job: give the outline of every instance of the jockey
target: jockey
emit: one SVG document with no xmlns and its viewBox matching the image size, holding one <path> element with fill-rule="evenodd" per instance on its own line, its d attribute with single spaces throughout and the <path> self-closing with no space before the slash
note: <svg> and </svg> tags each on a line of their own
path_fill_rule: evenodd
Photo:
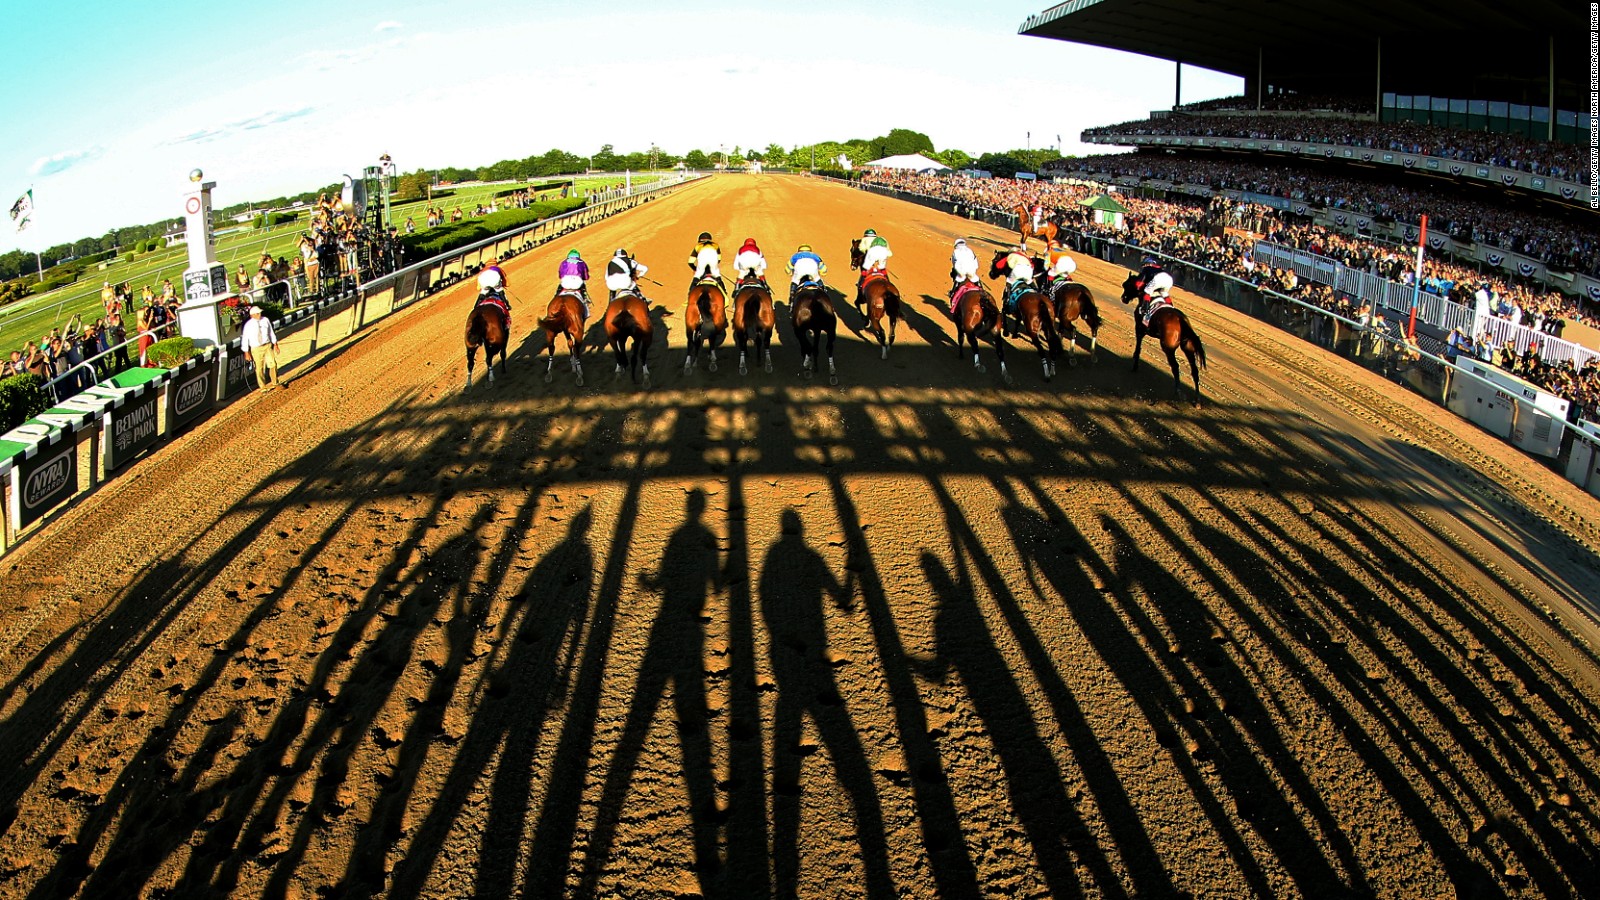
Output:
<svg viewBox="0 0 1600 900">
<path fill-rule="evenodd" d="M 1030 212 L 1032 216 L 1033 229 L 1037 231 L 1041 229 L 1045 223 L 1045 209 L 1043 205 L 1036 202 L 1031 208 Z"/>
<path fill-rule="evenodd" d="M 888 242 L 877 234 L 875 230 L 868 228 L 858 245 L 864 256 L 861 268 L 863 281 L 867 273 L 871 271 L 887 271 L 887 260 L 892 256 Z"/>
<path fill-rule="evenodd" d="M 1140 300 L 1135 309 L 1136 320 L 1142 323 L 1153 308 L 1161 304 L 1171 305 L 1170 292 L 1174 285 L 1171 274 L 1163 272 L 1157 272 L 1142 289 L 1142 294 Z"/>
<path fill-rule="evenodd" d="M 493 301 L 502 306 L 505 310 L 509 319 L 511 307 L 506 295 L 504 273 L 496 266 L 490 265 L 481 270 L 478 276 L 479 294 L 475 305 Z"/>
<path fill-rule="evenodd" d="M 1050 250 L 1047 256 L 1047 276 L 1053 280 L 1071 281 L 1077 266 L 1075 261 L 1068 255 L 1064 249 L 1058 247 Z"/>
<path fill-rule="evenodd" d="M 752 274 L 764 284 L 767 282 L 764 276 L 767 264 L 754 238 L 750 237 L 745 240 L 735 257 L 735 265 L 737 273 L 741 279 Z"/>
<path fill-rule="evenodd" d="M 980 263 L 975 253 L 966 243 L 964 239 L 958 239 L 954 245 L 951 258 L 952 296 L 963 282 L 981 283 L 980 278 Z"/>
<path fill-rule="evenodd" d="M 687 262 L 694 271 L 694 278 L 698 279 L 708 275 L 721 281 L 720 266 L 720 248 L 709 232 L 701 232 Z"/>
<path fill-rule="evenodd" d="M 558 270 L 559 287 L 563 290 L 577 292 L 584 310 L 584 317 L 588 318 L 589 300 L 586 283 L 590 275 L 589 268 L 577 249 L 572 249 L 561 263 Z"/>
<path fill-rule="evenodd" d="M 648 269 L 645 265 L 630 257 L 625 249 L 619 248 L 607 263 L 605 280 L 608 288 L 610 299 L 614 299 L 619 292 L 628 291 L 635 294 L 645 303 L 649 302 L 638 287 L 637 278 L 647 273 Z"/>
<path fill-rule="evenodd" d="M 801 244 L 786 265 L 786 271 L 791 273 L 791 282 L 790 299 L 792 299 L 796 288 L 803 283 L 811 282 L 822 286 L 822 276 L 826 274 L 826 266 L 821 257 L 814 252 L 809 244 Z"/>
<path fill-rule="evenodd" d="M 1033 286 L 1034 272 L 1033 260 L 1028 256 L 1025 247 L 1010 252 L 1002 261 L 998 267 L 1006 276 L 1006 286 L 1002 296 L 1002 314 L 1014 312 L 1017 298 L 1023 290 L 1022 285 Z"/>
<path fill-rule="evenodd" d="M 1143 260 L 1141 269 L 1136 279 L 1135 286 L 1143 290 L 1153 277 L 1162 270 L 1162 265 L 1156 257 L 1146 256 Z"/>
</svg>

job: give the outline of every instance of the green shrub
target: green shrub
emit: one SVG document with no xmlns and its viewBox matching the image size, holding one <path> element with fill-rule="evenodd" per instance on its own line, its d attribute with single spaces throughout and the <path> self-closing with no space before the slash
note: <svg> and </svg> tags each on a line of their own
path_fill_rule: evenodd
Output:
<svg viewBox="0 0 1600 900">
<path fill-rule="evenodd" d="M 44 387 L 44 380 L 35 374 L 25 373 L 0 380 L 0 431 L 8 431 L 44 411 L 50 406 Z"/>
<path fill-rule="evenodd" d="M 550 217 L 582 207 L 585 202 L 583 198 L 567 198 L 536 203 L 525 209 L 514 209 L 444 225 L 401 238 L 408 259 L 419 260 L 438 255 Z"/>
<path fill-rule="evenodd" d="M 72 283 L 77 280 L 77 273 L 68 270 L 54 273 L 45 278 L 44 282 L 35 282 L 30 287 L 30 292 L 36 295 L 48 292 Z"/>
<path fill-rule="evenodd" d="M 193 357 L 196 351 L 192 339 L 180 336 L 166 339 L 156 342 L 149 347 L 146 358 L 151 366 L 164 368 L 176 368 Z"/>
</svg>

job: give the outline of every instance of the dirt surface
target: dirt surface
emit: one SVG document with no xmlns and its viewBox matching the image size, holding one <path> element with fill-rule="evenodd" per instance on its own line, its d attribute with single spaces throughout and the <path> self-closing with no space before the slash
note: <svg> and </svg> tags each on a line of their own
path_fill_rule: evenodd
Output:
<svg viewBox="0 0 1600 900">
<path fill-rule="evenodd" d="M 516 304 L 509 377 L 462 392 L 464 288 L 440 296 L 298 366 L 289 389 L 236 403 L 73 509 L 2 562 L 0 584 L 0 897 L 728 897 L 1572 896 L 1600 890 L 1600 711 L 1592 607 L 1600 593 L 1598 503 L 1504 444 L 1363 370 L 1221 307 L 1179 293 L 1208 349 L 1204 407 L 1174 402 L 1165 363 L 1130 374 L 1131 317 L 1114 296 L 1122 272 L 1086 258 L 1078 272 L 1103 301 L 1100 355 L 1045 382 L 1032 349 L 1008 356 L 1014 387 L 957 359 L 943 303 L 950 241 L 965 235 L 982 249 L 1006 234 L 915 206 L 806 179 L 719 177 L 519 257 L 508 265 Z M 710 229 L 729 253 L 751 233 L 776 267 L 803 240 L 815 244 L 848 290 L 847 241 L 870 225 L 889 237 L 909 315 L 888 362 L 854 332 L 861 319 L 843 303 L 838 387 L 801 379 L 793 335 L 782 326 L 774 371 L 682 372 L 684 261 L 696 232 Z M 591 354 L 580 390 L 560 353 L 550 385 L 530 329 L 569 245 L 596 263 L 623 245 L 652 267 L 672 346 L 653 350 L 650 390 L 612 379 L 610 359 Z"/>
</svg>

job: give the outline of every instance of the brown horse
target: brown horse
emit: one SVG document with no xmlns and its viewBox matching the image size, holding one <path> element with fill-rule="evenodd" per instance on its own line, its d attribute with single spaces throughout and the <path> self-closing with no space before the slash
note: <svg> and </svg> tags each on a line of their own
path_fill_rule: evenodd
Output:
<svg viewBox="0 0 1600 900">
<path fill-rule="evenodd" d="M 1074 322 L 1080 320 L 1089 327 L 1091 338 L 1088 353 L 1091 364 L 1095 361 L 1097 345 L 1097 334 L 1102 322 L 1092 293 L 1086 285 L 1070 281 L 1061 281 L 1053 284 L 1048 291 L 1056 311 L 1058 329 L 1066 338 L 1068 365 L 1073 365 L 1073 357 L 1078 335 Z"/>
<path fill-rule="evenodd" d="M 867 330 L 879 340 L 881 347 L 881 358 L 887 359 L 890 348 L 894 342 L 897 323 L 903 318 L 902 297 L 885 272 L 867 273 L 858 283 L 855 305 L 859 308 L 865 303 L 868 320 Z M 885 317 L 889 324 L 886 336 L 883 324 Z"/>
<path fill-rule="evenodd" d="M 553 364 L 557 338 L 562 335 L 566 336 L 570 362 L 578 386 L 584 386 L 580 357 L 583 351 L 583 342 L 585 327 L 585 317 L 583 304 L 577 291 L 558 290 L 551 299 L 546 316 L 539 323 L 544 332 L 548 351 L 547 369 L 544 379 L 547 384 L 553 380 Z"/>
<path fill-rule="evenodd" d="M 836 335 L 837 319 L 830 296 L 822 285 L 808 281 L 796 287 L 791 302 L 791 322 L 803 353 L 802 376 L 810 380 L 818 367 L 824 334 L 827 338 L 826 349 L 830 384 L 838 385 L 833 353 Z"/>
<path fill-rule="evenodd" d="M 772 292 L 765 282 L 754 278 L 744 278 L 735 286 L 732 327 L 739 352 L 739 369 L 741 376 L 748 373 L 746 358 L 747 347 L 753 345 L 755 356 L 762 362 L 766 372 L 771 373 L 773 368 L 770 346 L 775 324 Z"/>
<path fill-rule="evenodd" d="M 1202 399 L 1196 357 L 1201 367 L 1206 365 L 1205 351 L 1199 337 L 1184 314 L 1174 306 L 1168 304 L 1160 307 L 1151 315 L 1148 327 L 1135 313 L 1136 342 L 1131 369 L 1136 372 L 1143 338 L 1148 334 L 1158 339 L 1167 358 L 1174 378 L 1174 397 L 1181 397 L 1181 378 L 1175 351 L 1181 349 L 1187 358 L 1195 388 L 1195 405 L 1200 407 Z M 1127 303 L 1142 296 L 1138 273 L 1130 273 L 1123 286 L 1122 302 Z"/>
<path fill-rule="evenodd" d="M 470 389 L 477 350 L 481 347 L 485 347 L 485 362 L 491 384 L 495 381 L 494 360 L 497 353 L 500 358 L 502 375 L 505 371 L 509 326 L 508 315 L 503 305 L 493 297 L 479 300 L 469 315 L 465 331 L 467 378 L 466 389 Z"/>
<path fill-rule="evenodd" d="M 604 323 L 608 343 L 614 351 L 616 362 L 616 376 L 620 377 L 626 367 L 636 384 L 641 381 L 636 371 L 642 369 L 642 384 L 649 388 L 650 380 L 647 356 L 653 340 L 653 326 L 647 306 L 641 296 L 630 290 L 618 291 L 608 305 Z M 631 338 L 631 350 L 627 344 Z"/>
<path fill-rule="evenodd" d="M 1061 349 L 1061 343 L 1055 320 L 1055 310 L 1049 298 L 1030 283 L 1016 295 L 1013 313 L 1017 323 L 1017 331 L 1031 343 L 1039 353 L 1045 381 L 1051 380 L 1055 372 Z M 991 265 L 990 278 L 1000 278 L 1004 273 L 999 269 L 1000 264 L 1010 252 L 1006 250 L 999 250 Z M 1036 266 L 1043 264 L 1036 260 Z"/>
<path fill-rule="evenodd" d="M 706 277 L 697 280 L 691 285 L 686 302 L 684 326 L 688 345 L 683 369 L 686 374 L 697 366 L 702 345 L 708 345 L 710 354 L 709 368 L 711 372 L 717 372 L 716 350 L 725 339 L 727 330 L 726 299 L 720 282 L 714 278 Z"/>
<path fill-rule="evenodd" d="M 1008 385 L 1011 381 L 1004 358 L 1005 343 L 1000 332 L 1001 317 L 999 308 L 984 288 L 980 285 L 968 282 L 959 287 L 955 296 L 953 317 L 958 334 L 957 357 L 961 359 L 963 342 L 971 343 L 975 372 L 982 373 L 986 371 L 979 358 L 979 339 L 987 339 L 994 345 L 1002 375 Z"/>
<path fill-rule="evenodd" d="M 1025 247 L 1030 238 L 1037 236 L 1045 241 L 1046 251 L 1056 243 L 1058 235 L 1058 226 L 1054 221 L 1047 217 L 1039 229 L 1035 230 L 1032 219 L 1031 209 L 1025 204 L 1016 207 L 1014 211 L 1017 217 L 1020 238 L 1019 243 Z"/>
</svg>

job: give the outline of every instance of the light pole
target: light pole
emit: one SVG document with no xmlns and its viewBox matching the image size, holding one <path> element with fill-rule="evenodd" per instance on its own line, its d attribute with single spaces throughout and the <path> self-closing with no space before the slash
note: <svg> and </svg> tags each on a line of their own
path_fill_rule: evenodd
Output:
<svg viewBox="0 0 1600 900">
<path fill-rule="evenodd" d="M 397 170 L 389 154 L 385 153 L 380 156 L 378 170 L 380 191 L 382 198 L 382 220 L 380 224 L 380 231 L 386 232 L 390 224 L 390 180 Z"/>
</svg>

